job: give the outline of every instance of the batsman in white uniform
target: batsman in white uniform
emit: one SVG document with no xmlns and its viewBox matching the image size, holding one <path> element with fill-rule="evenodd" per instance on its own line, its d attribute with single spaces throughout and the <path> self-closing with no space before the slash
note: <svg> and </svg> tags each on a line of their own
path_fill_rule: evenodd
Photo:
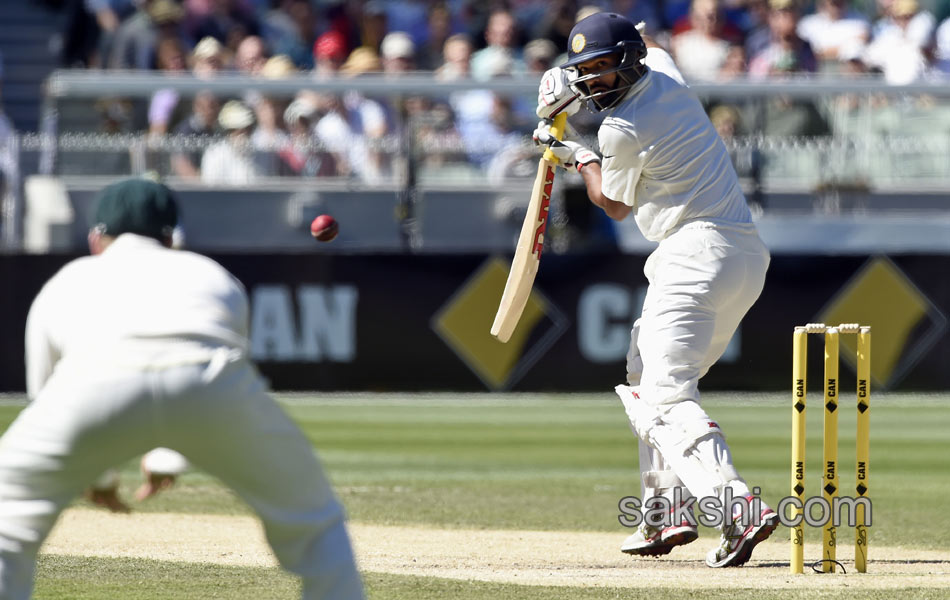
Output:
<svg viewBox="0 0 950 600">
<path fill-rule="evenodd" d="M 221 266 L 204 256 L 169 248 L 178 213 L 173 194 L 165 185 L 131 178 L 108 186 L 99 197 L 95 225 L 89 237 L 92 255 L 68 263 L 44 285 L 30 309 L 26 329 L 27 378 L 36 396 L 0 439 L 0 599 L 27 599 L 31 594 L 37 551 L 63 509 L 103 471 L 157 446 L 174 449 L 231 487 L 261 518 L 268 541 L 282 567 L 301 577 L 304 599 L 360 599 L 364 595 L 344 523 L 344 513 L 306 437 L 266 392 L 264 383 L 248 358 L 248 300 L 242 285 Z"/>
<path fill-rule="evenodd" d="M 672 502 L 675 496 L 728 500 L 728 494 L 756 503 L 734 514 L 747 520 L 724 525 L 720 545 L 706 554 L 709 567 L 739 566 L 748 560 L 754 547 L 776 529 L 779 516 L 753 496 L 734 466 L 722 430 L 699 405 L 698 381 L 721 356 L 744 315 L 760 295 L 771 256 L 758 235 L 727 151 L 697 98 L 691 93 L 668 53 L 651 42 L 649 50 L 636 26 L 619 14 L 597 13 L 577 23 L 570 35 L 567 63 L 546 73 L 540 86 L 538 115 L 547 120 L 562 111 L 572 115 L 583 102 L 594 112 L 607 111 L 598 133 L 600 155 L 568 137 L 558 142 L 545 119 L 534 134 L 536 142 L 550 146 L 565 168 L 577 168 L 584 179 L 590 200 L 617 221 L 632 213 L 644 237 L 660 244 L 647 260 L 644 271 L 649 284 L 641 316 L 634 324 L 627 364 L 627 384 L 616 387 L 634 431 L 640 437 L 640 468 L 644 502 L 659 496 Z M 621 545 L 623 552 L 639 555 L 661 555 L 698 537 L 696 525 L 682 519 L 654 525 L 645 523 Z"/>
</svg>

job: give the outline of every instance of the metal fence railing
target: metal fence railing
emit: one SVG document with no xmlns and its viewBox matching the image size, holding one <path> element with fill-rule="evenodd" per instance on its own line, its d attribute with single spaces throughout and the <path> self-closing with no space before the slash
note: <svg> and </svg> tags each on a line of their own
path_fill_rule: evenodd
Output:
<svg viewBox="0 0 950 600">
<path fill-rule="evenodd" d="M 111 177 L 148 173 L 216 186 L 229 184 L 202 174 L 202 160 L 211 148 L 224 146 L 255 168 L 256 185 L 289 177 L 300 183 L 393 187 L 401 189 L 410 213 L 415 186 L 440 185 L 496 186 L 508 179 L 532 177 L 538 155 L 530 140 L 537 85 L 537 77 L 443 81 L 429 74 L 373 75 L 319 79 L 304 75 L 279 79 L 262 79 L 227 74 L 208 79 L 143 72 L 55 71 L 45 84 L 41 130 L 20 133 L 0 148 L 0 165 L 6 186 L 2 204 L 3 238 L 6 247 L 16 247 L 23 213 L 22 179 L 30 175 Z M 780 207 L 766 198 L 775 191 L 814 195 L 814 209 L 839 210 L 868 203 L 841 201 L 880 190 L 911 192 L 950 189 L 950 79 L 890 87 L 877 78 L 850 79 L 815 77 L 766 81 L 741 80 L 693 85 L 725 142 L 750 199 L 772 211 Z M 257 120 L 248 140 L 240 140 L 209 126 L 207 135 L 177 132 L 172 121 L 163 133 L 149 132 L 149 105 L 157 90 L 167 91 L 178 105 L 171 118 L 180 123 L 192 117 L 196 97 L 213 97 L 219 106 L 235 98 L 256 111 Z M 334 97 L 336 109 L 316 105 L 308 126 L 295 132 L 285 119 L 291 102 L 304 96 L 311 103 Z M 371 102 L 386 125 L 382 131 L 361 131 L 345 114 L 360 112 L 359 102 Z M 581 112 L 571 119 L 581 136 L 596 146 L 596 129 L 602 116 Z M 264 99 L 276 114 L 266 135 L 255 136 L 266 120 L 256 104 Z M 322 131 L 319 121 L 335 111 L 339 126 Z"/>
</svg>

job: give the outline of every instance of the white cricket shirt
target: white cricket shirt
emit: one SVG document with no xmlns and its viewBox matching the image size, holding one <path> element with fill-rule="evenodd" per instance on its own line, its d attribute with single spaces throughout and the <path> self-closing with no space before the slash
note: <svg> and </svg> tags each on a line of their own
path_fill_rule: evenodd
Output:
<svg viewBox="0 0 950 600">
<path fill-rule="evenodd" d="M 609 198 L 632 206 L 639 229 L 648 240 L 659 242 L 685 221 L 701 219 L 729 223 L 751 223 L 751 215 L 726 148 L 698 100 L 688 88 L 670 56 L 663 50 L 649 47 L 645 63 L 650 69 L 628 92 L 623 101 L 605 118 L 598 132 L 602 161 L 602 193 Z"/>
<path fill-rule="evenodd" d="M 122 234 L 100 255 L 79 258 L 67 264 L 45 284 L 31 306 L 26 325 L 27 392 L 34 398 L 60 361 L 72 358 L 95 360 L 107 354 L 130 351 L 138 341 L 147 343 L 168 339 L 172 348 L 167 357 L 174 361 L 176 352 L 193 360 L 202 345 L 186 343 L 192 340 L 244 350 L 248 347 L 248 302 L 243 285 L 213 260 L 191 252 L 167 249 L 156 240 L 132 234 Z"/>
</svg>

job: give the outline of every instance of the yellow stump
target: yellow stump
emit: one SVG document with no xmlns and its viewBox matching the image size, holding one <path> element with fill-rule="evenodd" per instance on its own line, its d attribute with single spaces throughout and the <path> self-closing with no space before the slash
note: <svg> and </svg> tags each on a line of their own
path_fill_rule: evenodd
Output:
<svg viewBox="0 0 950 600">
<path fill-rule="evenodd" d="M 823 563 L 823 572 L 835 572 L 833 561 L 836 557 L 836 529 L 834 525 L 833 512 L 834 500 L 837 496 L 838 487 L 837 466 L 838 436 L 838 400 L 839 334 L 836 328 L 830 327 L 825 334 L 824 374 L 825 378 L 824 405 L 824 429 L 822 495 L 830 511 L 828 520 L 823 529 Z"/>
<path fill-rule="evenodd" d="M 870 399 L 870 361 L 871 339 L 870 327 L 861 327 L 858 337 L 857 350 L 857 415 L 856 438 L 856 497 L 859 501 L 856 507 L 855 516 L 856 520 L 855 541 L 855 565 L 858 572 L 865 573 L 867 568 L 868 531 L 864 524 L 865 516 L 864 506 L 860 503 L 860 498 L 868 498 L 869 478 L 869 421 Z"/>
<path fill-rule="evenodd" d="M 791 495 L 799 500 L 799 506 L 804 502 L 804 492 L 805 452 L 807 377 L 807 345 L 808 335 L 804 327 L 796 327 L 793 336 L 793 355 L 792 384 L 793 394 L 791 458 Z M 790 569 L 793 574 L 803 574 L 804 550 L 804 523 L 800 522 L 791 529 L 791 556 Z M 802 510 L 793 508 L 790 517 L 802 516 Z"/>
</svg>

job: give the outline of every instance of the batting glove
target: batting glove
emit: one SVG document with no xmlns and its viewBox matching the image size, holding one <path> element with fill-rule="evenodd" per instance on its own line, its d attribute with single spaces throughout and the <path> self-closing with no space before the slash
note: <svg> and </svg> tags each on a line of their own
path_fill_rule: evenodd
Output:
<svg viewBox="0 0 950 600">
<path fill-rule="evenodd" d="M 576 167 L 579 171 L 585 165 L 594 162 L 600 163 L 601 159 L 598 154 L 579 143 L 568 140 L 559 140 L 551 133 L 550 124 L 542 121 L 534 132 L 533 137 L 535 144 L 548 146 L 558 160 L 560 165 L 566 168 Z"/>
<path fill-rule="evenodd" d="M 552 119 L 556 115 L 562 112 L 568 116 L 576 113 L 579 108 L 580 102 L 576 100 L 577 94 L 570 89 L 566 72 L 559 67 L 555 67 L 545 72 L 540 82 L 538 98 L 537 116 L 543 119 Z"/>
</svg>

